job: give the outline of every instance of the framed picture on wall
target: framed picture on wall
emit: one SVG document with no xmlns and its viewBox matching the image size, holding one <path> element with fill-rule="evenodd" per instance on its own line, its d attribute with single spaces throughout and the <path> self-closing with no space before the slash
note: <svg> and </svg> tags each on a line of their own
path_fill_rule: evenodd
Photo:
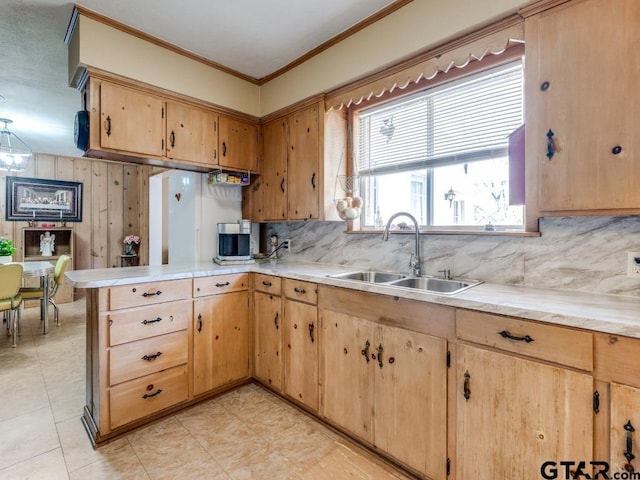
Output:
<svg viewBox="0 0 640 480">
<path fill-rule="evenodd" d="M 6 176 L 6 220 L 23 221 L 47 221 L 82 222 L 82 183 L 77 182 L 8 176 Z"/>
</svg>

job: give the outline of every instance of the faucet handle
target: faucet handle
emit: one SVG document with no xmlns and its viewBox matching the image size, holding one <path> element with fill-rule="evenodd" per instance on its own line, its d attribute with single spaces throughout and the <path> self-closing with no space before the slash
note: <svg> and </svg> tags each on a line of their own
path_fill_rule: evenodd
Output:
<svg viewBox="0 0 640 480">
<path fill-rule="evenodd" d="M 451 279 L 451 273 L 450 269 L 442 269 L 444 270 L 439 270 L 438 273 L 442 273 L 445 280 L 447 280 Z"/>
</svg>

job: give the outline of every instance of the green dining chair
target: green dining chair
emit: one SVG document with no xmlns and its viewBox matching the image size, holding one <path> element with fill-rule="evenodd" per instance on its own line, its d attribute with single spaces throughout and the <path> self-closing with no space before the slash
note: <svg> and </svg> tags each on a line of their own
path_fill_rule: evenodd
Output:
<svg viewBox="0 0 640 480">
<path fill-rule="evenodd" d="M 54 268 L 53 281 L 50 285 L 49 292 L 49 302 L 54 308 L 54 316 L 56 324 L 59 326 L 59 310 L 54 298 L 59 288 L 64 282 L 64 275 L 70 265 L 71 257 L 68 255 L 61 255 L 58 259 Z M 44 310 L 48 306 L 43 304 L 44 300 L 44 290 L 40 287 L 24 287 L 19 289 L 23 300 L 32 300 L 39 299 L 41 303 L 41 310 L 43 316 L 44 314 Z"/>
<path fill-rule="evenodd" d="M 7 330 L 9 335 L 13 335 L 12 347 L 17 347 L 17 337 L 20 331 L 20 308 L 22 301 L 22 297 L 19 292 L 22 281 L 23 271 L 22 265 L 16 263 L 0 264 L 0 311 L 4 313 L 4 318 L 7 324 Z"/>
</svg>

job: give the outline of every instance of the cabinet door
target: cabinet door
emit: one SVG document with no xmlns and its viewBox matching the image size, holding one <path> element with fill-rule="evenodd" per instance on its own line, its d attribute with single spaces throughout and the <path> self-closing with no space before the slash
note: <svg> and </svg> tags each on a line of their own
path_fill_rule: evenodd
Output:
<svg viewBox="0 0 640 480">
<path fill-rule="evenodd" d="M 447 344 L 446 340 L 394 327 L 377 326 L 377 339 L 372 348 L 376 356 L 375 396 L 374 400 L 375 420 L 375 446 L 433 479 L 446 479 L 447 441 Z"/>
<path fill-rule="evenodd" d="M 322 335 L 323 341 L 322 356 L 324 374 L 322 384 L 323 414 L 326 418 L 369 443 L 373 443 L 373 424 L 374 362 L 372 355 L 374 351 L 374 330 L 372 322 L 345 314 L 322 310 Z"/>
<path fill-rule="evenodd" d="M 282 371 L 281 348 L 282 342 L 281 338 L 282 314 L 281 297 L 264 293 L 256 292 L 254 296 L 255 310 L 255 376 L 263 382 L 278 390 L 282 389 Z"/>
<path fill-rule="evenodd" d="M 593 431 L 593 379 L 590 375 L 459 344 L 457 348 L 457 375 L 459 390 L 455 393 L 457 400 L 457 433 L 457 479 L 495 479 L 536 478 L 545 462 L 578 461 L 590 462 L 592 455 Z"/>
<path fill-rule="evenodd" d="M 202 394 L 215 388 L 249 376 L 249 303 L 248 292 L 238 292 L 208 297 L 203 297 L 194 301 L 193 382 L 193 391 L 194 395 Z"/>
<path fill-rule="evenodd" d="M 100 138 L 101 147 L 120 151 L 156 156 L 160 157 L 164 155 L 164 141 L 165 125 L 163 112 L 164 102 L 160 98 L 123 87 L 104 82 L 100 85 L 100 115 L 101 119 Z"/>
<path fill-rule="evenodd" d="M 637 80 L 640 76 L 640 63 L 629 60 L 636 57 L 637 46 L 640 42 L 640 3 L 635 0 L 618 0 L 606 3 L 606 15 L 600 0 L 586 0 L 578 2 L 571 2 L 528 19 L 527 29 L 534 32 L 527 45 L 537 46 L 537 60 L 527 70 L 532 76 L 528 97 L 533 104 L 528 122 L 536 125 L 527 134 L 527 142 L 535 142 L 539 172 L 539 206 L 542 211 L 549 211 L 636 208 L 640 205 L 640 192 L 635 181 L 640 175 L 640 162 L 638 155 L 640 138 L 636 127 L 640 122 L 640 96 L 629 93 L 637 90 Z M 553 131 L 557 149 L 551 159 L 547 159 L 546 134 Z"/>
<path fill-rule="evenodd" d="M 258 137 L 257 126 L 231 118 L 219 116 L 219 140 L 218 163 L 222 167 L 243 171 L 258 171 Z"/>
<path fill-rule="evenodd" d="M 284 299 L 284 390 L 286 394 L 314 410 L 318 410 L 318 356 L 317 306 Z"/>
<path fill-rule="evenodd" d="M 181 160 L 209 165 L 214 165 L 217 145 L 216 115 L 209 111 L 174 102 L 167 102 L 167 123 L 166 127 L 167 137 L 166 156 L 171 159 Z"/>
<path fill-rule="evenodd" d="M 319 108 L 317 105 L 295 113 L 288 117 L 289 129 L 289 143 L 288 170 L 287 174 L 289 190 L 288 195 L 288 214 L 290 220 L 298 220 L 317 219 L 319 215 L 320 183 L 319 172 L 320 146 L 319 117 Z"/>
<path fill-rule="evenodd" d="M 287 119 L 280 119 L 263 125 L 263 166 L 262 170 L 263 190 L 262 194 L 263 204 L 263 215 L 265 220 L 287 220 L 287 147 L 288 143 L 287 134 Z"/>
<path fill-rule="evenodd" d="M 640 389 L 620 384 L 611 383 L 611 405 L 610 468 L 610 473 L 640 471 L 640 458 L 638 454 L 640 450 Z M 629 462 L 624 454 L 631 454 L 636 457 L 628 457 L 633 459 Z"/>
</svg>

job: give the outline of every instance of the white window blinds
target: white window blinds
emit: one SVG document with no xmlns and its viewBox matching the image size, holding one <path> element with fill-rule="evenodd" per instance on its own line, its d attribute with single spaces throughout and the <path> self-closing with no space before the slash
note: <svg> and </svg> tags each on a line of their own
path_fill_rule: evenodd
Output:
<svg viewBox="0 0 640 480">
<path fill-rule="evenodd" d="M 358 169 L 361 175 L 407 170 L 493 158 L 506 155 L 508 144 L 508 135 L 523 123 L 523 62 L 519 61 L 446 84 L 391 103 L 359 112 L 360 142 Z"/>
</svg>

